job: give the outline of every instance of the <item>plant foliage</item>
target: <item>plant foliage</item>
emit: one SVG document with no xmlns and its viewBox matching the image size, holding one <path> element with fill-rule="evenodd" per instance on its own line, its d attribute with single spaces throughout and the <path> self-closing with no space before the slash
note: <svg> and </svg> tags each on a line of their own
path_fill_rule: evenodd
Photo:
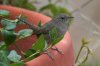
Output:
<svg viewBox="0 0 100 66">
<path fill-rule="evenodd" d="M 16 44 L 17 41 L 27 37 L 32 36 L 33 32 L 34 33 L 32 29 L 22 29 L 17 31 L 17 32 L 15 31 L 16 27 L 20 24 L 20 25 L 24 24 L 26 23 L 24 23 L 17 18 L 15 20 L 4 18 L 8 15 L 9 17 L 8 13 L 10 12 L 4 10 L 0 10 L 2 12 L 1 16 L 3 16 L 1 20 L 0 19 L 2 27 L 0 29 L 0 36 L 4 37 L 3 38 L 2 42 L 1 40 L 0 43 L 0 66 L 24 66 L 24 62 L 31 60 L 37 57 L 42 53 L 47 50 L 48 50 L 48 46 L 49 48 L 50 48 L 60 41 L 63 37 L 64 36 L 62 36 L 58 38 L 57 37 L 57 30 L 55 28 L 50 31 L 50 35 L 52 39 L 53 40 L 51 44 L 53 45 L 51 46 L 49 47 L 48 44 L 44 36 L 45 35 L 40 35 L 35 43 L 32 44 L 32 48 L 31 46 L 30 49 L 25 52 L 24 52 L 21 50 L 20 49 Z M 17 51 L 13 50 L 10 50 L 8 49 L 12 44 L 16 46 L 15 47 L 19 50 L 20 50 L 21 54 L 24 54 L 22 55 L 26 58 L 25 59 L 21 59 L 21 55 L 18 54 Z M 38 25 L 39 29 L 40 28 L 43 26 L 41 22 L 41 20 Z M 23 20 L 27 20 L 21 16 L 23 15 L 19 15 L 18 17 Z"/>
</svg>

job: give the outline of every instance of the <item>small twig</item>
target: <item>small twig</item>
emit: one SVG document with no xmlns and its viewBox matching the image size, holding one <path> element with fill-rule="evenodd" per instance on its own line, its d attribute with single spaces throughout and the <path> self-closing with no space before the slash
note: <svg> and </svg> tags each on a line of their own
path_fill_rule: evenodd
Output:
<svg viewBox="0 0 100 66">
<path fill-rule="evenodd" d="M 90 53 L 89 48 L 87 46 L 83 46 L 87 49 L 87 53 L 85 58 L 82 62 L 82 64 L 86 62 Z"/>
<path fill-rule="evenodd" d="M 88 46 L 85 45 L 89 44 L 89 41 L 87 41 L 84 39 L 82 39 L 82 45 L 79 51 L 75 61 L 75 64 L 77 64 L 77 62 L 79 59 L 79 57 L 81 53 L 83 48 L 86 48 L 87 49 L 87 53 L 85 57 L 81 63 L 77 65 L 84 64 L 86 62 L 90 53 L 90 50 Z"/>
<path fill-rule="evenodd" d="M 76 64 L 78 60 L 82 50 L 84 46 L 82 45 L 76 58 L 75 62 Z"/>
</svg>

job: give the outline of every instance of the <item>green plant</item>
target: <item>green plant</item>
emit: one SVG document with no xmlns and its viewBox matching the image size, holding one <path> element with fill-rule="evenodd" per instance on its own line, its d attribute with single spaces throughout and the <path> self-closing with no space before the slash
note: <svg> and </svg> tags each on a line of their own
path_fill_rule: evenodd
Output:
<svg viewBox="0 0 100 66">
<path fill-rule="evenodd" d="M 28 1 L 30 0 L 0 0 L 1 3 L 5 5 L 10 5 L 19 7 L 24 8 L 31 10 L 33 10 L 39 12 L 40 12 L 47 15 L 52 17 L 60 13 L 66 13 L 68 15 L 72 16 L 72 12 L 71 14 L 68 9 L 64 7 L 59 6 L 56 4 L 62 1 L 60 0 L 55 0 L 55 2 L 52 2 L 52 0 L 48 0 L 48 3 L 46 5 L 39 7 L 35 6 L 36 2 L 36 0 L 32 0 L 32 4 L 31 2 Z M 23 51 L 21 51 L 24 56 L 27 57 L 23 60 L 20 60 L 21 62 L 11 64 L 11 66 L 17 65 L 18 66 L 23 65 L 23 62 L 30 60 L 38 56 L 40 52 L 42 52 L 44 49 L 46 45 L 45 40 L 43 35 L 42 34 L 38 40 L 35 45 L 33 44 L 32 48 L 31 48 L 26 52 L 23 53 Z M 86 46 L 90 43 L 84 39 L 82 39 L 82 45 L 80 49 L 76 59 L 75 62 L 77 66 L 85 66 L 86 60 L 87 62 L 88 57 L 91 53 L 91 52 L 88 46 Z M 21 30 L 19 31 L 20 37 L 21 38 L 17 39 L 18 40 L 22 39 L 26 37 L 31 36 L 31 31 L 30 29 L 24 29 L 26 30 Z M 87 53 L 85 57 L 86 58 L 82 58 L 84 59 L 80 62 L 79 61 L 80 58 L 78 58 L 82 55 L 80 55 L 82 51 L 82 49 L 83 51 L 85 47 L 87 49 Z M 11 34 L 10 37 L 13 36 L 14 39 L 15 37 L 15 39 L 11 40 L 13 39 L 10 39 L 12 45 L 13 40 L 15 42 L 16 42 L 16 37 L 15 34 L 18 34 L 16 33 L 7 31 L 3 31 L 1 31 L 5 33 L 6 32 L 8 35 L 8 33 Z M 12 29 L 13 27 L 13 30 L 16 26 L 17 25 L 12 23 L 8 25 L 4 28 L 8 29 Z M 3 18 L 7 17 L 9 13 L 4 11 L 3 12 L 5 13 L 0 12 L 0 16 L 2 15 Z M 0 42 L 1 46 L 0 44 L 0 49 L 5 49 L 6 47 L 4 42 Z M 34 46 L 39 44 L 42 43 L 43 43 L 43 44 L 40 48 L 40 50 L 38 46 Z M 7 21 L 14 22 L 16 21 L 17 24 L 17 20 L 7 20 Z M 5 41 L 7 43 L 9 43 L 9 41 L 6 41 L 6 39 L 8 39 L 9 38 L 5 38 Z M 39 26 L 41 27 L 41 22 L 39 22 Z M 4 64 L 0 62 L 0 64 L 6 65 Z M 71 24 L 71 22 L 73 21 L 69 20 Z M 30 33 L 27 33 L 28 31 L 29 30 Z M 15 51 L 11 50 L 13 51 L 11 52 L 17 52 Z M 24 33 L 24 36 L 21 35 Z M 56 44 L 55 42 L 57 41 L 54 41 L 55 45 Z M 52 30 L 55 31 L 55 30 L 56 29 Z M 14 26 L 9 26 L 12 25 Z M 1 28 L 0 31 L 2 30 Z M 20 50 L 19 47 L 18 49 Z M 42 38 L 42 42 L 41 41 Z M 13 34 L 14 33 L 14 36 Z M 33 48 L 35 49 L 32 49 Z M 5 54 L 5 51 L 4 52 Z"/>
<path fill-rule="evenodd" d="M 29 0 L 0 0 L 0 2 L 4 5 L 10 5 L 19 7 L 31 10 L 36 10 L 36 7 L 34 5 L 29 2 Z M 32 1 L 34 2 L 35 0 Z"/>
<path fill-rule="evenodd" d="M 52 29 L 50 32 L 50 35 L 53 40 L 52 44 L 51 45 L 47 47 L 47 43 L 45 37 L 44 39 L 44 35 L 41 35 L 36 42 L 37 43 L 33 43 L 32 47 L 28 50 L 25 52 L 22 51 L 16 44 L 17 41 L 24 38 L 31 36 L 32 36 L 33 32 L 34 34 L 33 30 L 29 29 L 22 29 L 17 32 L 16 33 L 15 28 L 18 27 L 16 26 L 20 24 L 24 24 L 24 23 L 20 21 L 20 20 L 16 18 L 15 20 L 7 19 L 7 15 L 8 17 L 10 13 L 9 12 L 4 10 L 0 10 L 0 16 L 2 19 L 0 21 L 1 21 L 1 25 L 4 27 L 0 28 L 0 34 L 3 38 L 2 42 L 1 40 L 0 43 L 0 66 L 24 66 L 24 62 L 26 62 L 35 58 L 39 56 L 41 52 L 45 52 L 44 51 L 49 49 L 50 48 L 58 42 L 64 37 L 62 36 L 58 38 L 56 38 L 57 33 L 56 29 Z M 23 54 L 25 58 L 23 59 L 21 59 L 21 55 L 20 55 L 14 50 L 10 50 L 8 49 L 12 44 L 15 45 L 18 50 Z M 24 20 L 28 19 L 26 18 L 22 15 L 20 15 L 17 17 L 23 20 Z M 40 21 L 38 27 L 39 25 L 41 29 L 41 23 Z"/>
<path fill-rule="evenodd" d="M 54 16 L 60 13 L 66 13 L 66 14 L 71 16 L 72 15 L 67 8 L 62 7 L 57 5 L 57 3 L 61 2 L 61 0 L 55 0 L 54 4 L 52 1 L 53 0 L 48 0 L 48 3 L 45 5 L 41 7 L 38 7 L 34 5 L 38 3 L 35 3 L 38 1 L 36 0 L 32 0 L 30 3 L 30 0 L 0 0 L 1 3 L 5 5 L 10 5 L 23 8 L 27 9 L 32 10 L 43 13 L 50 16 Z M 39 3 L 41 3 L 40 1 Z M 44 2 L 44 1 L 43 0 L 43 2 Z"/>
<path fill-rule="evenodd" d="M 60 1 L 55 1 L 57 2 L 53 3 L 52 0 L 49 0 L 47 5 L 44 6 L 39 9 L 39 12 L 41 12 L 50 16 L 54 16 L 60 13 L 65 13 L 70 16 L 72 15 L 67 8 L 62 7 L 57 5 L 58 4 L 56 3 Z M 49 14 L 47 13 L 50 12 Z"/>
<path fill-rule="evenodd" d="M 85 64 L 88 59 L 89 55 L 93 54 L 92 53 L 89 47 L 88 48 L 89 41 L 87 41 L 87 40 L 83 38 L 81 42 L 82 42 L 82 44 L 80 48 L 77 56 L 75 60 L 75 64 L 78 66 L 85 66 Z M 79 57 L 82 55 L 79 55 L 83 52 L 81 51 L 85 49 L 84 48 L 88 51 L 86 51 L 87 55 L 86 53 L 85 57 L 82 58 L 81 56 L 82 60 L 80 62 L 79 58 L 80 59 Z"/>
</svg>

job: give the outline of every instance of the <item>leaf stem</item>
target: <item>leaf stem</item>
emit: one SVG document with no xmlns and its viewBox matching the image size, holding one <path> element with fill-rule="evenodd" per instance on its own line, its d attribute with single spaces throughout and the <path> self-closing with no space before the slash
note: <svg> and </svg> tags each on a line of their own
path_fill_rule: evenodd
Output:
<svg viewBox="0 0 100 66">
<path fill-rule="evenodd" d="M 24 62 L 30 60 L 30 58 L 34 56 L 39 53 L 41 52 L 39 51 L 37 51 L 37 52 L 31 55 L 23 60 L 20 61 Z"/>
<path fill-rule="evenodd" d="M 87 49 L 87 53 L 85 58 L 82 62 L 82 64 L 86 62 L 90 53 L 90 51 L 88 47 L 87 46 L 83 46 Z"/>
<path fill-rule="evenodd" d="M 76 64 L 78 60 L 81 52 L 84 46 L 83 47 L 83 43 L 82 45 L 76 58 L 75 62 Z"/>
</svg>

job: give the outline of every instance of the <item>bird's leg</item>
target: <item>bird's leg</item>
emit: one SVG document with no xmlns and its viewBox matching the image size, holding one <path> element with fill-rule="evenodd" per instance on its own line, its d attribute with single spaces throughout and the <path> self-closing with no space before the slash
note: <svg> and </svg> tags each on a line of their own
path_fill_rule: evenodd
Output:
<svg viewBox="0 0 100 66">
<path fill-rule="evenodd" d="M 48 50 L 45 50 L 44 54 L 47 54 L 50 59 L 53 60 L 54 60 L 53 56 L 51 54 Z"/>
<path fill-rule="evenodd" d="M 62 50 L 59 49 L 55 46 L 50 49 L 55 50 L 60 54 L 64 54 Z"/>
</svg>

